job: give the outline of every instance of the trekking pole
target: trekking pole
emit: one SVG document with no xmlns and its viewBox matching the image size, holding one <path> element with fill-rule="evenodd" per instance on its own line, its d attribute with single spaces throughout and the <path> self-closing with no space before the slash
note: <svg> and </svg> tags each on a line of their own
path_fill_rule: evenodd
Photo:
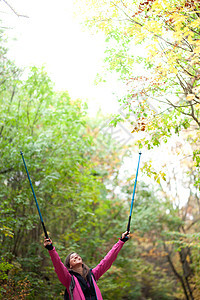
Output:
<svg viewBox="0 0 200 300">
<path fill-rule="evenodd" d="M 35 201 L 37 208 L 39 214 L 43 229 L 45 236 L 48 239 L 49 238 L 45 227 L 41 213 L 39 207 L 37 199 L 32 185 L 30 177 L 28 171 L 25 161 L 24 156 L 23 158 L 23 153 L 24 152 L 20 151 L 25 168 L 29 181 L 32 191 Z"/>
<path fill-rule="evenodd" d="M 140 151 L 139 155 L 138 164 L 137 168 L 135 181 L 134 186 L 132 199 L 131 204 L 130 212 L 127 228 L 128 233 L 130 230 L 131 217 L 132 213 L 134 200 L 136 188 L 137 180 L 138 173 L 140 161 L 140 157 L 142 153 Z"/>
</svg>

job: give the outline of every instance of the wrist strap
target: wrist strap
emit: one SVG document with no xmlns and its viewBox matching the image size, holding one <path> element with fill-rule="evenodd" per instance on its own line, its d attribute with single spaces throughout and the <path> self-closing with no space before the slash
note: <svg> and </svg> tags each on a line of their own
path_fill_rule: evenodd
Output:
<svg viewBox="0 0 200 300">
<path fill-rule="evenodd" d="M 53 245 L 51 243 L 50 245 L 46 245 L 45 248 L 49 249 L 47 250 L 52 250 L 53 249 Z"/>
</svg>

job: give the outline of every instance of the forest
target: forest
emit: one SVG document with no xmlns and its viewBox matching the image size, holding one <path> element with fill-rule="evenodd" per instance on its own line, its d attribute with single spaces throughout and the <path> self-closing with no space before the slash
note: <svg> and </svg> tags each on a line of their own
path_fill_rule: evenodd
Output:
<svg viewBox="0 0 200 300">
<path fill-rule="evenodd" d="M 23 153 L 47 231 L 62 260 L 72 251 L 78 252 L 89 267 L 95 267 L 126 230 L 137 166 L 138 152 L 142 151 L 131 224 L 131 239 L 126 242 L 113 265 L 98 282 L 104 300 L 186 300 L 200 299 L 200 112 L 200 4 L 198 0 L 115 0 L 111 1 L 75 0 L 73 13 L 85 29 L 93 34 L 101 33 L 105 36 L 106 48 L 103 69 L 96 77 L 96 85 L 109 80 L 108 76 L 115 76 L 123 89 L 123 96 L 117 99 L 123 110 L 110 117 L 109 129 L 124 128 L 135 138 L 126 143 L 117 143 L 111 132 L 102 129 L 102 124 L 107 124 L 108 117 L 100 113 L 93 117 L 89 115 L 86 99 L 72 99 L 66 87 L 65 91 L 56 90 L 53 81 L 44 66 L 28 66 L 25 70 L 9 57 L 6 29 L 2 25 L 0 33 L 0 221 L 0 300 L 33 299 L 63 299 L 65 288 L 58 280 L 48 252 L 43 246 L 44 234 L 34 199 L 20 153 Z M 125 169 L 131 165 L 131 173 Z"/>
</svg>

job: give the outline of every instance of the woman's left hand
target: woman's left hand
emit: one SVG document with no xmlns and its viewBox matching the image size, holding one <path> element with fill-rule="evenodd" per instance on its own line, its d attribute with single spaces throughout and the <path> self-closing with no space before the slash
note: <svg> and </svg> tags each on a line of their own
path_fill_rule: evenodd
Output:
<svg viewBox="0 0 200 300">
<path fill-rule="evenodd" d="M 125 242 L 130 238 L 130 231 L 128 232 L 127 230 L 126 232 L 122 233 L 121 239 L 124 243 Z"/>
</svg>

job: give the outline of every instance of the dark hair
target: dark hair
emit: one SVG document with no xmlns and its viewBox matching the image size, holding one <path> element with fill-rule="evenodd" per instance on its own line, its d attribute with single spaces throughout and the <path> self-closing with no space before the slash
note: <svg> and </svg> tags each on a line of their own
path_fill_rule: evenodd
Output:
<svg viewBox="0 0 200 300">
<path fill-rule="evenodd" d="M 90 270 L 88 266 L 87 265 L 83 263 L 82 265 L 83 269 L 83 277 L 87 282 L 87 276 Z M 64 264 L 66 268 L 70 271 L 72 271 L 72 269 L 70 267 L 70 256 L 74 253 L 76 252 L 71 252 L 66 258 Z"/>
<path fill-rule="evenodd" d="M 74 253 L 76 252 L 71 252 L 66 258 L 64 264 L 67 269 L 70 270 L 70 256 Z"/>
</svg>

